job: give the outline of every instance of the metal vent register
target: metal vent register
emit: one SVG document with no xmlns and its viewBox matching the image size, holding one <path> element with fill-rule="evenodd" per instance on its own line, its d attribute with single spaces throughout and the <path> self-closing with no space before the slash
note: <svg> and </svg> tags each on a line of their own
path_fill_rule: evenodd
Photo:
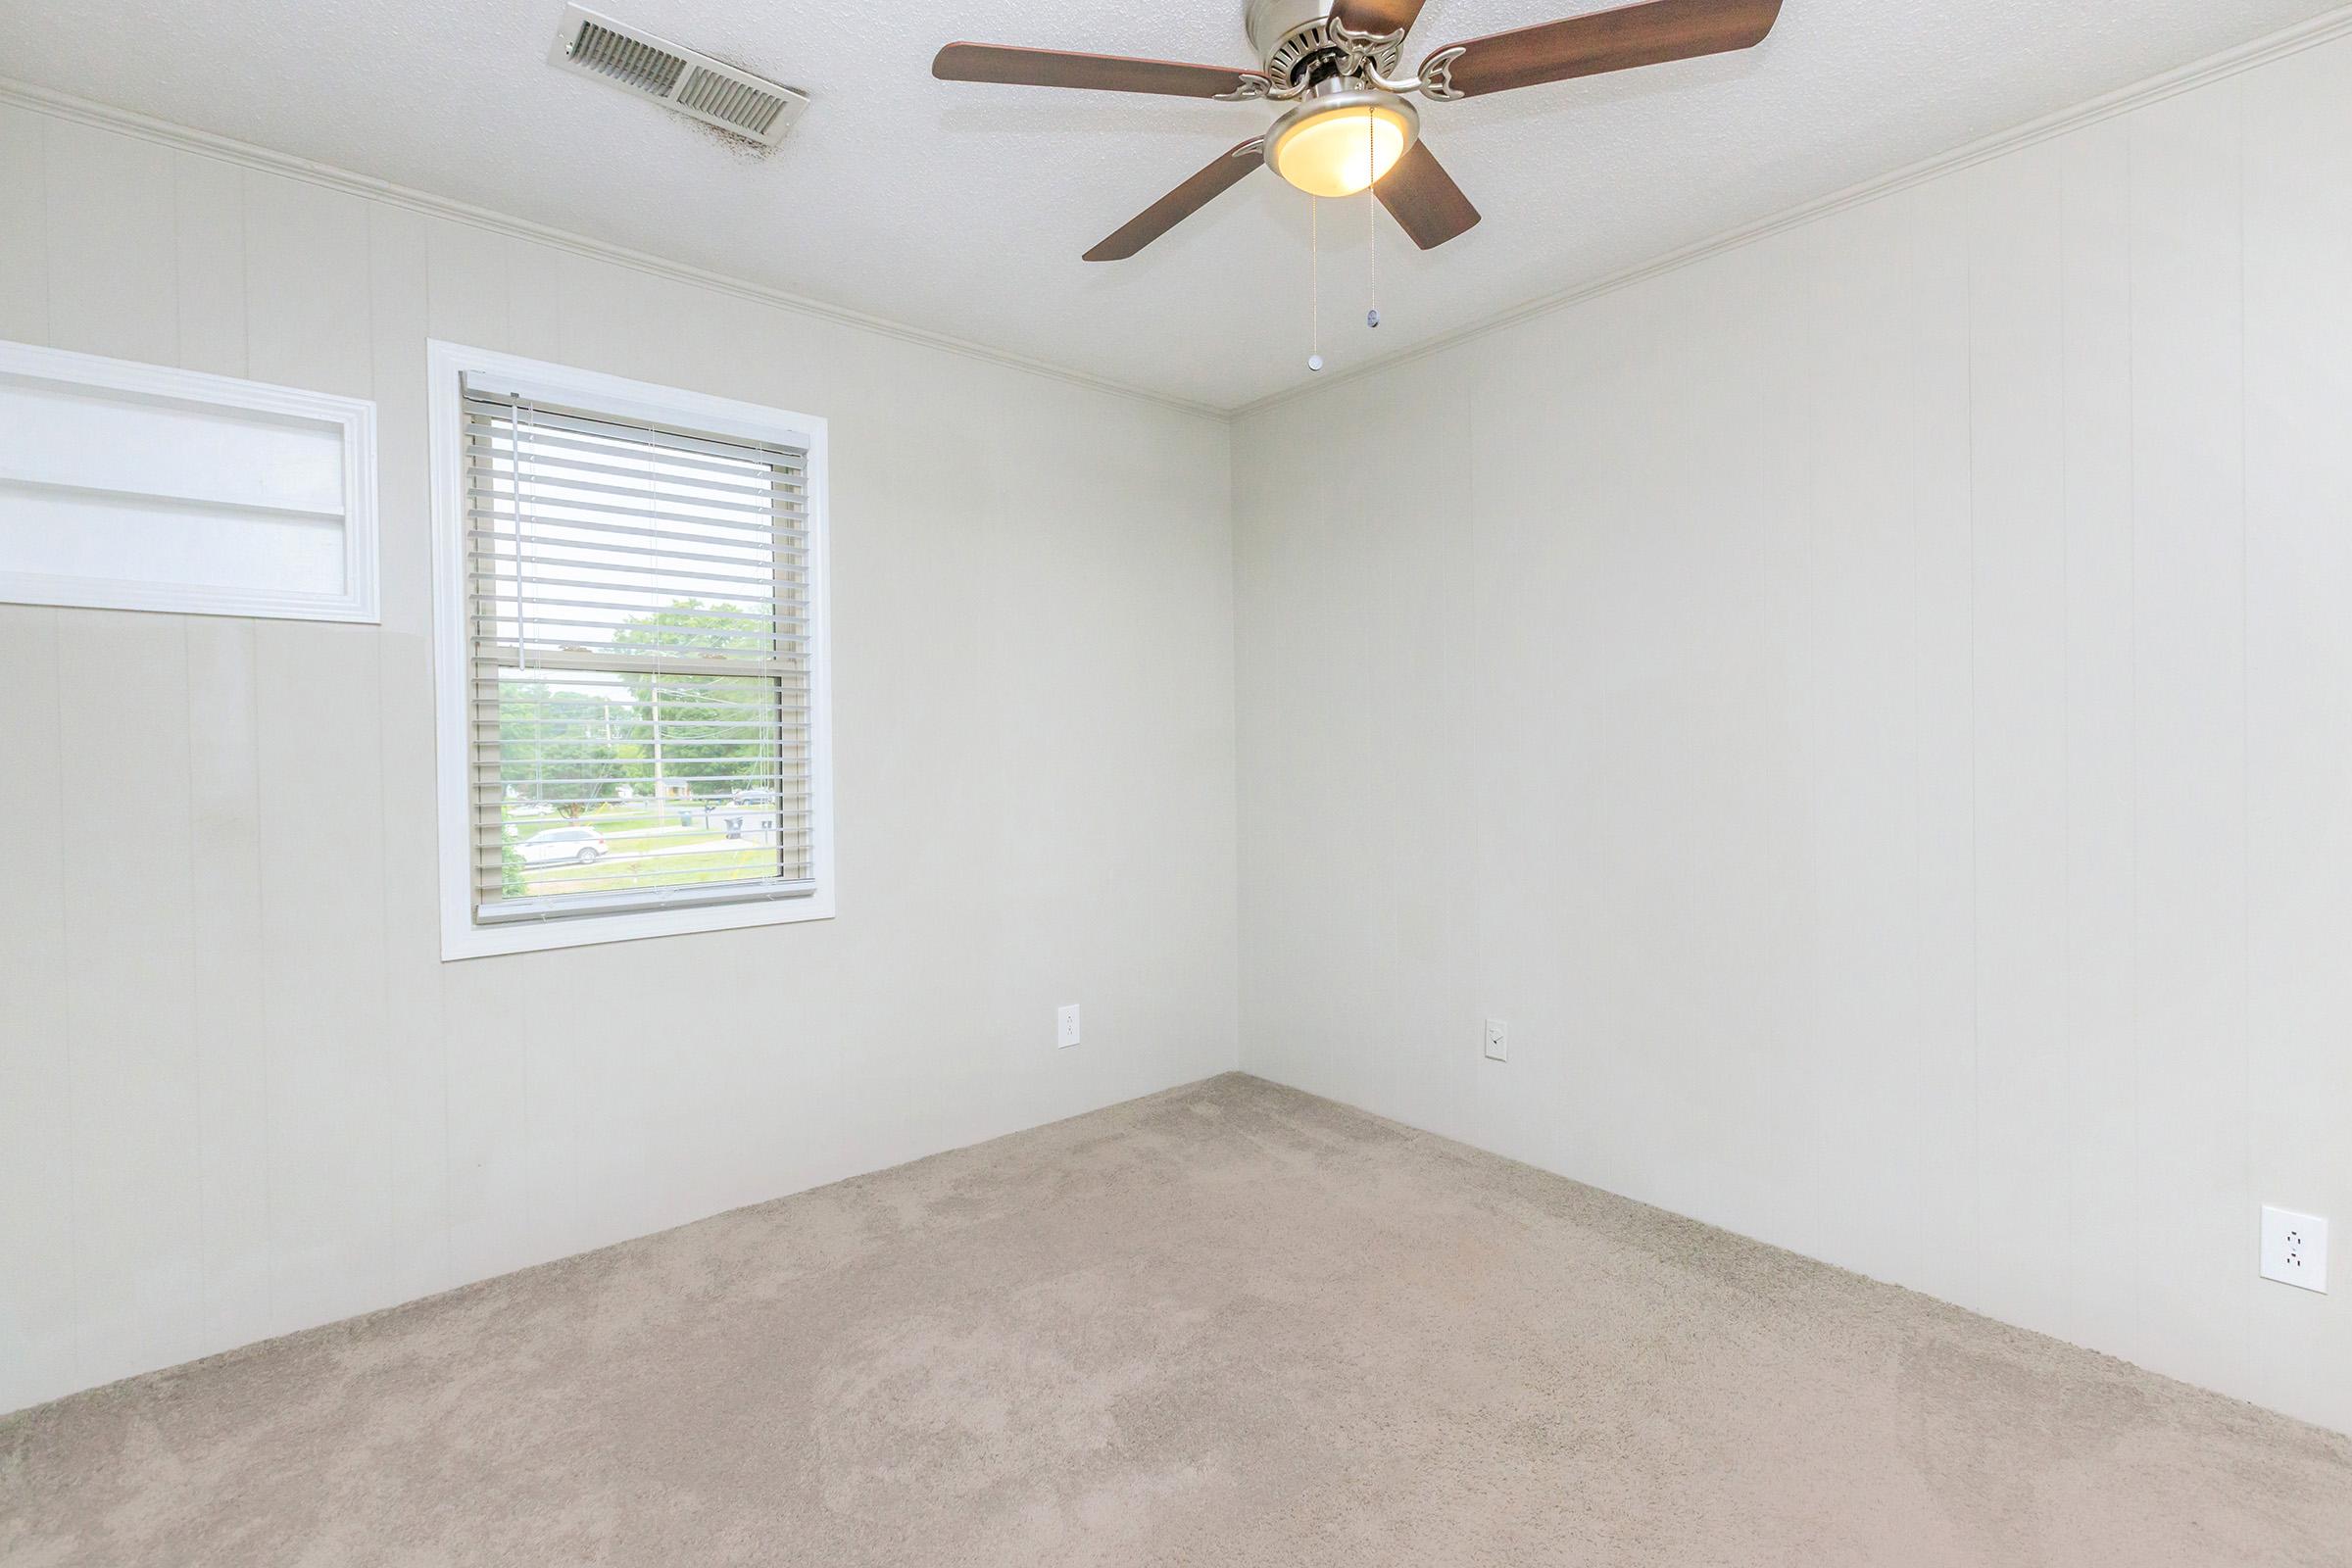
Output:
<svg viewBox="0 0 2352 1568">
<path fill-rule="evenodd" d="M 660 103 L 674 112 L 763 147 L 781 142 L 808 104 L 808 96 L 797 89 L 770 81 L 574 4 L 566 7 L 551 57 L 551 63 Z"/>
</svg>

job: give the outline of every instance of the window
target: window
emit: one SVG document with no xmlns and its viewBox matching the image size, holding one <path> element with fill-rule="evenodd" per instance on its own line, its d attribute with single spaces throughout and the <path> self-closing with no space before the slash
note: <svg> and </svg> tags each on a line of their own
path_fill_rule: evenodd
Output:
<svg viewBox="0 0 2352 1568">
<path fill-rule="evenodd" d="M 445 958 L 829 916 L 832 910 L 824 622 L 824 423 L 818 419 L 435 343 L 433 354 Z"/>
</svg>

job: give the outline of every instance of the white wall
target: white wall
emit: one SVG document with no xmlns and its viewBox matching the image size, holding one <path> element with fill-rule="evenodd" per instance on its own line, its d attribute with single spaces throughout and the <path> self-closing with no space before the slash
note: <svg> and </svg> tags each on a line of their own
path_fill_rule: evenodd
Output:
<svg viewBox="0 0 2352 1568">
<path fill-rule="evenodd" d="M 1243 1055 L 1248 1068 L 2339 1428 L 2352 1428 L 2352 42 L 2335 42 L 2078 129 L 1445 352 L 1249 416 L 1236 433 L 1241 726 Z M 2267 1200 L 2335 1217 L 2333 1296 L 2258 1282 L 2256 1206 Z M 1479 1060 L 1480 1018 L 1511 1022 L 1510 1063 Z"/>
<path fill-rule="evenodd" d="M 0 337 L 375 398 L 381 413 L 384 601 L 382 628 L 0 607 L 0 1410 L 1229 1069 L 1236 1062 L 1229 435 L 1221 423 L 41 112 L 0 107 Z M 443 965 L 436 956 L 424 346 L 431 335 L 828 416 L 833 443 L 840 917 L 834 921 Z M 1053 1049 L 1054 1007 L 1085 1004 L 1086 1045 Z"/>
</svg>

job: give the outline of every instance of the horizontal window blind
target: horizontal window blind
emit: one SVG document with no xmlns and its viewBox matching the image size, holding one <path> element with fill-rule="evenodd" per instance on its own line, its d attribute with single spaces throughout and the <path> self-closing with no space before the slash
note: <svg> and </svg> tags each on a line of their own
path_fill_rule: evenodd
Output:
<svg viewBox="0 0 2352 1568">
<path fill-rule="evenodd" d="M 469 663 L 469 772 L 475 921 L 564 918 L 621 909 L 807 896 L 813 888 L 808 554 L 806 455 L 505 396 L 468 378 L 462 407 Z"/>
</svg>

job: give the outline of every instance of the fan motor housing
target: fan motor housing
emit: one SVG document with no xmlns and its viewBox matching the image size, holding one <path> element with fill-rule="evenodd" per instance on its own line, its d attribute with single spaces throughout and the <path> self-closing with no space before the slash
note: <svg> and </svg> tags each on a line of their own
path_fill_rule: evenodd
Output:
<svg viewBox="0 0 2352 1568">
<path fill-rule="evenodd" d="M 1294 85 L 1342 59 L 1346 53 L 1339 40 L 1335 12 L 1341 0 L 1249 0 L 1246 16 L 1247 34 L 1266 73 L 1280 85 Z M 1400 42 L 1373 53 L 1372 62 L 1384 73 L 1395 73 L 1403 49 Z"/>
</svg>

